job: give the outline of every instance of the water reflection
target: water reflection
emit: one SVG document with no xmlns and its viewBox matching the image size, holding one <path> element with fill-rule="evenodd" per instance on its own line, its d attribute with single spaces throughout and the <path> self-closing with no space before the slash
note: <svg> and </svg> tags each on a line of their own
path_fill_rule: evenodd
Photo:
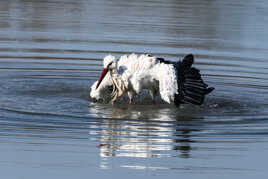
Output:
<svg viewBox="0 0 268 179">
<path fill-rule="evenodd" d="M 159 126 L 147 126 L 150 124 L 145 123 L 130 125 L 125 123 L 121 123 L 120 125 L 111 124 L 100 126 L 105 129 L 100 132 L 100 155 L 103 157 L 112 156 L 116 156 L 120 157 L 124 156 L 131 157 L 143 157 L 147 158 L 154 157 L 168 157 L 168 154 L 161 153 L 160 151 L 172 150 L 172 140 L 170 139 L 172 135 L 172 129 L 167 127 Z"/>
<path fill-rule="evenodd" d="M 122 158 L 132 158 L 135 162 L 135 158 L 145 158 L 150 159 L 163 158 L 161 159 L 170 158 L 192 158 L 191 151 L 197 148 L 191 146 L 196 142 L 194 138 L 197 132 L 201 132 L 201 128 L 185 124 L 187 121 L 159 121 L 157 122 L 139 119 L 140 120 L 105 120 L 105 123 L 100 124 L 99 138 L 99 154 L 101 158 L 100 163 L 100 167 L 105 169 L 113 167 L 113 157 Z M 160 164 L 156 167 L 152 165 L 148 164 L 144 166 L 134 162 L 134 167 L 130 162 L 126 161 L 121 163 L 122 167 L 138 169 L 170 169 L 166 163 Z"/>
<path fill-rule="evenodd" d="M 184 158 L 188 158 L 191 157 L 190 153 L 192 148 L 190 144 L 194 142 L 195 141 L 191 139 L 191 132 L 194 130 L 187 128 L 183 128 L 180 130 L 176 130 L 175 137 L 176 135 L 176 139 L 174 139 L 174 143 L 176 144 L 173 148 L 173 150 L 179 150 L 181 152 L 180 157 Z"/>
<path fill-rule="evenodd" d="M 189 116 L 182 118 L 179 117 L 172 107 L 159 107 L 155 110 L 153 105 L 150 106 L 154 109 L 150 110 L 147 106 L 144 110 L 144 106 L 140 105 L 136 106 L 126 106 L 122 107 L 118 106 L 105 106 L 111 108 L 109 112 L 108 109 L 101 109 L 107 113 L 111 112 L 113 114 L 111 118 L 107 118 L 107 114 L 106 119 L 93 128 L 101 129 L 98 133 L 99 137 L 99 141 L 100 157 L 123 157 L 146 158 L 158 158 L 178 156 L 182 158 L 186 158 L 191 157 L 191 152 L 192 148 L 191 143 L 195 142 L 192 138 L 192 132 L 200 131 L 201 129 L 187 125 L 193 120 L 196 121 L 201 119 L 192 118 Z"/>
</svg>

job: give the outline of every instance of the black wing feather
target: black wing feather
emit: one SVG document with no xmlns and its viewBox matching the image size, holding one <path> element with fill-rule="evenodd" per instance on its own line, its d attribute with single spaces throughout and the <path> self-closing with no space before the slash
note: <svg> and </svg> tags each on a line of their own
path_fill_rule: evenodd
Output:
<svg viewBox="0 0 268 179">
<path fill-rule="evenodd" d="M 190 55 L 185 56 L 182 62 L 180 61 L 176 63 L 175 67 L 177 71 L 178 83 L 178 94 L 175 94 L 174 104 L 177 106 L 184 103 L 189 103 L 197 105 L 202 105 L 204 101 L 206 95 L 213 91 L 215 89 L 212 87 L 208 88 L 208 86 L 203 80 L 200 73 L 200 70 L 199 70 L 191 66 L 194 62 L 194 57 L 192 54 L 188 54 Z"/>
</svg>

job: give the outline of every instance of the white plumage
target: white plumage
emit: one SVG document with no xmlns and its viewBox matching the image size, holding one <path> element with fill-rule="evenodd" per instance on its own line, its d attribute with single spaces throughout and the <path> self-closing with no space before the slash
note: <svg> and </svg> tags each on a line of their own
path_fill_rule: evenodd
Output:
<svg viewBox="0 0 268 179">
<path fill-rule="evenodd" d="M 174 67 L 170 63 L 170 65 L 162 63 L 154 57 L 149 55 L 145 54 L 139 56 L 135 54 L 128 55 L 121 56 L 119 60 L 116 60 L 114 56 L 109 55 L 105 57 L 103 63 L 105 69 L 111 61 L 113 66 L 110 67 L 110 73 L 104 77 L 99 87 L 96 89 L 97 81 L 92 85 L 90 94 L 92 98 L 98 99 L 102 99 L 105 101 L 109 100 L 110 97 L 108 88 L 114 84 L 113 88 L 117 87 L 117 90 L 121 90 L 122 94 L 117 95 L 113 101 L 127 92 L 131 103 L 134 95 L 138 94 L 144 89 L 148 89 L 153 99 L 153 101 L 158 92 L 160 92 L 161 97 L 165 102 L 171 103 L 174 99 L 174 95 L 177 91 L 177 87 L 176 74 Z"/>
<path fill-rule="evenodd" d="M 178 94 L 180 90 L 179 91 L 178 70 L 176 64 L 177 63 L 173 63 L 165 61 L 165 63 L 158 58 L 151 56 L 147 54 L 138 55 L 134 54 L 121 56 L 118 61 L 114 56 L 110 55 L 106 56 L 103 61 L 104 68 L 98 81 L 97 81 L 92 85 L 90 94 L 91 98 L 97 99 L 97 100 L 101 99 L 107 102 L 111 100 L 113 102 L 126 93 L 128 94 L 129 99 L 129 103 L 132 103 L 133 97 L 141 92 L 142 90 L 147 89 L 149 92 L 154 102 L 156 94 L 160 94 L 160 96 L 164 101 L 168 103 L 172 103 L 183 94 Z M 201 80 L 202 84 L 203 84 L 202 78 Z M 205 91 L 203 95 L 204 96 L 206 91 Z M 180 103 L 184 103 L 183 101 Z"/>
</svg>

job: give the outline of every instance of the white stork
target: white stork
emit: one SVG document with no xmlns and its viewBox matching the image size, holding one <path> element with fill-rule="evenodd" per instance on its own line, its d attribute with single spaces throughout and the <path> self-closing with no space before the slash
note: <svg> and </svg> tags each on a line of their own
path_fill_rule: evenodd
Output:
<svg viewBox="0 0 268 179">
<path fill-rule="evenodd" d="M 155 96 L 159 93 L 162 99 L 168 103 L 173 103 L 177 106 L 184 103 L 190 103 L 198 105 L 202 104 L 206 95 L 215 89 L 213 87 L 209 88 L 207 84 L 204 83 L 199 72 L 196 68 L 191 67 L 194 61 L 194 58 L 192 54 L 185 56 L 182 62 L 180 60 L 178 63 L 166 61 L 162 58 L 158 58 L 145 54 L 139 56 L 135 54 L 121 56 L 118 61 L 114 56 L 109 55 L 105 57 L 103 62 L 104 66 L 99 79 L 92 85 L 90 95 L 92 98 L 97 100 L 101 99 L 105 101 L 111 100 L 113 102 L 121 96 L 126 93 L 128 94 L 130 104 L 132 104 L 134 96 L 138 94 L 144 89 L 148 90 L 152 98 L 153 102 L 155 102 Z"/>
</svg>

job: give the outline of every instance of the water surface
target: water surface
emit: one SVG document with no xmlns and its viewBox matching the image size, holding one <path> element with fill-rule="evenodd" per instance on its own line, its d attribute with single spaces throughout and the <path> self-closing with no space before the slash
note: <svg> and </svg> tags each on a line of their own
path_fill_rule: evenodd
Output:
<svg viewBox="0 0 268 179">
<path fill-rule="evenodd" d="M 11 0 L 13 1 L 0 1 L 0 172 L 6 178 L 62 178 L 115 177 L 135 178 L 139 177 L 154 178 L 196 177 L 205 179 L 209 177 L 226 178 L 244 178 L 263 177 L 267 175 L 266 157 L 268 150 L 268 93 L 268 63 L 267 59 L 268 51 L 268 19 L 267 2 L 262 0 L 248 1 L 191 0 L 186 2 L 169 0 L 141 1 L 73 0 L 43 1 Z M 195 66 L 201 70 L 205 81 L 216 89 L 206 100 L 205 104 L 200 107 L 185 105 L 179 109 L 159 101 L 159 105 L 152 105 L 149 99 L 138 97 L 133 105 L 128 105 L 126 101 L 121 101 L 114 105 L 94 103 L 89 96 L 89 88 L 97 79 L 102 67 L 102 58 L 108 54 L 118 56 L 133 53 L 148 53 L 174 61 L 178 60 L 188 53 L 193 53 L 196 58 Z"/>
</svg>

